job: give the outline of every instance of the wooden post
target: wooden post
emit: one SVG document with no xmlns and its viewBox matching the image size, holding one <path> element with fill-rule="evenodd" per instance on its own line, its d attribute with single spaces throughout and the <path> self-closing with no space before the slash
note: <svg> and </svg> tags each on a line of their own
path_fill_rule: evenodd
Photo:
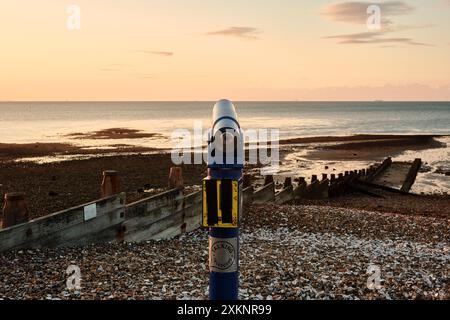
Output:
<svg viewBox="0 0 450 320">
<path fill-rule="evenodd" d="M 275 196 L 275 201 L 273 201 L 277 204 L 283 204 L 288 202 L 294 200 L 293 184 L 290 185 L 285 187 L 282 191 L 278 192 Z"/>
<path fill-rule="evenodd" d="M 299 179 L 298 177 L 298 184 L 297 188 L 294 189 L 294 199 L 300 199 L 305 198 L 306 193 L 306 189 L 307 185 L 306 181 L 304 177 L 300 177 Z"/>
<path fill-rule="evenodd" d="M 301 199 L 305 197 L 306 193 L 307 185 L 306 181 L 304 177 L 300 177 L 298 182 L 298 186 L 294 189 L 294 199 Z"/>
<path fill-rule="evenodd" d="M 329 197 L 333 197 L 337 195 L 337 189 L 338 181 L 336 179 L 336 175 L 334 174 L 330 174 L 330 178 L 329 193 Z"/>
<path fill-rule="evenodd" d="M 254 190 L 253 186 L 249 186 L 249 187 L 244 188 L 242 192 L 243 201 L 243 205 L 251 205 L 253 201 L 253 198 Z"/>
<path fill-rule="evenodd" d="M 261 204 L 269 202 L 273 202 L 275 199 L 275 185 L 273 182 L 269 184 L 264 186 L 257 190 L 253 193 L 253 203 L 256 204 Z"/>
<path fill-rule="evenodd" d="M 328 179 L 328 175 L 326 174 L 322 174 L 322 180 L 324 180 Z"/>
<path fill-rule="evenodd" d="M 317 195 L 319 199 L 324 199 L 329 198 L 329 181 L 328 179 L 324 179 L 319 183 L 318 190 L 318 195 Z"/>
<path fill-rule="evenodd" d="M 284 183 L 283 189 L 284 187 L 284 189 L 289 187 L 292 186 L 292 178 L 290 177 L 286 177 Z"/>
<path fill-rule="evenodd" d="M 374 169 L 372 173 L 368 176 L 367 180 L 370 182 L 371 182 L 377 178 L 379 176 L 392 165 L 392 158 L 390 157 L 383 161 L 381 165 L 379 165 L 375 168 L 376 167 L 373 167 Z"/>
<path fill-rule="evenodd" d="M 244 174 L 243 177 L 243 188 L 247 188 L 251 186 L 252 184 L 252 176 L 248 174 Z"/>
<path fill-rule="evenodd" d="M 265 176 L 264 180 L 264 184 L 265 186 L 270 184 L 274 182 L 274 180 L 273 175 L 268 175 L 266 176 Z"/>
<path fill-rule="evenodd" d="M 405 192 L 409 192 L 415 181 L 418 173 L 422 165 L 422 160 L 418 158 L 413 162 L 413 163 L 410 168 L 408 173 L 403 184 L 401 188 L 401 191 Z"/>
<path fill-rule="evenodd" d="M 170 190 L 171 189 L 181 188 L 184 186 L 184 182 L 183 178 L 182 169 L 181 167 L 173 167 L 171 168 L 170 169 L 168 186 Z"/>
<path fill-rule="evenodd" d="M 338 176 L 341 180 L 342 179 L 344 175 L 342 174 L 344 173 L 339 173 Z"/>
<path fill-rule="evenodd" d="M 6 228 L 11 227 L 15 225 L 28 222 L 29 218 L 29 212 L 24 193 L 9 193 L 5 195 L 5 201 L 3 209 L 3 217 L 2 228 Z"/>
<path fill-rule="evenodd" d="M 101 188 L 101 194 L 102 198 L 107 197 L 120 193 L 120 188 L 119 175 L 118 171 L 108 170 L 104 171 L 103 172 L 103 178 Z"/>
<path fill-rule="evenodd" d="M 316 175 L 312 175 L 311 179 L 311 183 L 312 183 L 316 181 L 318 181 L 318 176 Z"/>
</svg>

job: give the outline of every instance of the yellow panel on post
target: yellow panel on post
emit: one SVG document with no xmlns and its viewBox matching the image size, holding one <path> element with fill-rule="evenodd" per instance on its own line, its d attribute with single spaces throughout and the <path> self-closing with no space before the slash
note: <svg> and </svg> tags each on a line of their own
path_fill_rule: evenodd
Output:
<svg viewBox="0 0 450 320">
<path fill-rule="evenodd" d="M 203 227 L 237 228 L 239 219 L 239 181 L 226 179 L 221 180 L 207 179 L 203 179 L 203 221 L 202 223 Z"/>
</svg>

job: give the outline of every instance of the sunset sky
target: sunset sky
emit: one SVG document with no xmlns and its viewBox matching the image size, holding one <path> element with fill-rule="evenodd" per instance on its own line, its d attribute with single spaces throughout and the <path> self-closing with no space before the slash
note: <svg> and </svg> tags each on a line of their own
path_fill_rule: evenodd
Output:
<svg viewBox="0 0 450 320">
<path fill-rule="evenodd" d="M 0 100 L 216 100 L 224 97 L 235 100 L 450 100 L 450 0 L 381 1 L 382 30 L 369 30 L 366 23 L 368 16 L 366 9 L 373 2 L 307 0 L 230 0 L 224 1 L 206 0 L 74 0 L 70 2 L 59 0 L 1 0 L 0 5 Z M 81 30 L 67 29 L 67 7 L 72 4 L 81 7 Z"/>
</svg>

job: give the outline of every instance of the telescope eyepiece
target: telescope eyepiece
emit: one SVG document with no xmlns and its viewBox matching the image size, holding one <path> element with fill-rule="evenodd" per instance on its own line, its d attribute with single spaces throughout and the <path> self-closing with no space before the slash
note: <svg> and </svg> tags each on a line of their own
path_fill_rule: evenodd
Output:
<svg viewBox="0 0 450 320">
<path fill-rule="evenodd" d="M 223 98 L 215 104 L 213 110 L 213 123 L 209 141 L 209 158 L 208 163 L 209 167 L 221 166 L 224 167 L 243 167 L 243 135 L 240 126 L 235 108 L 232 102 Z"/>
<path fill-rule="evenodd" d="M 213 109 L 213 125 L 212 130 L 213 135 L 219 130 L 223 131 L 226 129 L 233 129 L 240 132 L 240 126 L 238 120 L 237 114 L 234 106 L 232 102 L 226 99 L 222 99 L 216 103 Z"/>
</svg>

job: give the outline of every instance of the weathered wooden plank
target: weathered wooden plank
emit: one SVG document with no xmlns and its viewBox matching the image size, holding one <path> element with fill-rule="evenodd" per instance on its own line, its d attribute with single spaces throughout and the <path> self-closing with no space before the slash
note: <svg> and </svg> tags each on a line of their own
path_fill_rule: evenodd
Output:
<svg viewBox="0 0 450 320">
<path fill-rule="evenodd" d="M 383 196 L 370 189 L 371 188 L 366 185 L 360 184 L 356 182 L 357 183 L 352 183 L 349 185 L 350 189 L 356 192 L 359 192 L 373 197 L 380 198 L 384 198 Z"/>
<path fill-rule="evenodd" d="M 147 215 L 151 215 L 154 209 L 161 208 L 172 204 L 175 202 L 180 202 L 184 197 L 182 189 L 173 189 L 154 196 L 126 205 L 126 218 L 131 219 L 135 217 L 142 217 Z"/>
<path fill-rule="evenodd" d="M 185 201 L 185 206 L 188 206 L 197 203 L 202 203 L 202 191 L 198 191 L 185 196 L 184 203 Z"/>
<path fill-rule="evenodd" d="M 165 239 L 169 239 L 177 236 L 183 233 L 192 231 L 201 228 L 202 212 L 202 203 L 197 203 L 188 207 L 183 210 L 185 212 L 178 212 L 164 221 L 164 223 L 158 226 L 160 231 L 155 234 L 151 235 L 150 239 L 154 240 Z M 181 215 L 181 222 L 180 219 L 180 213 Z"/>
<path fill-rule="evenodd" d="M 149 233 L 150 237 L 143 240 L 149 239 L 153 240 L 166 239 L 181 234 L 181 227 L 184 223 L 183 212 L 180 211 L 159 222 L 152 225 L 149 229 Z"/>
<path fill-rule="evenodd" d="M 106 213 L 103 215 L 88 221 L 76 225 L 52 234 L 47 235 L 38 239 L 38 241 L 30 243 L 27 247 L 40 248 L 66 247 L 77 246 L 115 241 L 119 234 L 121 224 L 124 220 L 123 207 Z"/>
<path fill-rule="evenodd" d="M 250 186 L 246 188 L 242 191 L 243 203 L 244 205 L 248 205 L 252 204 L 253 200 L 254 187 Z"/>
<path fill-rule="evenodd" d="M 291 185 L 290 185 L 275 195 L 275 203 L 278 204 L 283 204 L 290 201 L 294 200 L 293 186 Z"/>
<path fill-rule="evenodd" d="M 366 178 L 366 181 L 371 182 L 374 180 L 385 171 L 392 165 L 392 158 L 388 157 L 390 158 L 385 159 L 381 165 L 373 172 Z"/>
<path fill-rule="evenodd" d="M 14 226 L 6 229 L 0 230 L 0 252 L 17 248 L 35 247 L 44 246 L 55 246 L 58 244 L 57 239 L 63 234 L 67 233 L 69 229 L 73 228 L 79 225 L 85 225 L 84 212 L 84 207 L 96 205 L 96 216 L 93 220 L 101 218 L 109 213 L 119 211 L 124 208 L 125 198 L 125 194 L 121 194 L 84 204 L 84 205 L 72 208 L 30 221 L 26 223 Z M 106 221 L 114 219 L 108 215 Z M 88 227 L 87 231 L 92 231 Z"/>
<path fill-rule="evenodd" d="M 185 198 L 181 189 L 175 189 L 152 197 L 127 205 L 126 210 L 126 219 L 122 225 L 125 231 L 124 234 L 124 238 L 125 242 L 143 241 L 151 231 L 151 226 L 159 222 L 164 223 L 163 221 L 175 213 L 183 209 Z M 190 201 L 194 201 L 199 195 L 195 195 L 187 199 Z"/>
<path fill-rule="evenodd" d="M 404 192 L 404 191 L 387 186 L 376 184 L 372 182 L 368 182 L 363 180 L 357 180 L 357 183 L 363 185 L 373 188 L 382 190 L 394 193 L 405 195 L 413 195 L 408 192 Z"/>
<path fill-rule="evenodd" d="M 198 216 L 202 217 L 203 212 L 202 209 L 202 202 L 197 202 L 199 203 L 194 203 L 188 206 L 184 207 L 185 214 L 185 218 L 189 218 L 194 216 Z"/>
<path fill-rule="evenodd" d="M 201 228 L 202 216 L 196 215 L 197 216 L 190 217 L 186 219 L 185 218 L 186 228 L 186 232 L 190 232 L 198 229 Z M 200 209 L 201 211 L 201 207 L 200 205 Z"/>
<path fill-rule="evenodd" d="M 145 227 L 136 227 L 129 231 L 127 227 L 125 234 L 124 242 L 138 242 L 156 239 L 164 239 L 164 237 L 160 234 L 164 234 L 164 232 L 169 233 L 168 229 L 175 226 L 180 226 L 184 224 L 184 211 L 183 209 L 176 212 L 167 215 L 162 219 L 157 220 L 159 221 L 151 221 L 153 222 L 146 221 Z M 123 225 L 127 226 L 127 222 Z M 181 228 L 180 231 L 181 234 Z"/>
<path fill-rule="evenodd" d="M 275 185 L 273 182 L 268 184 L 254 192 L 253 197 L 253 203 L 256 204 L 261 204 L 269 202 L 273 202 L 275 199 Z"/>
<path fill-rule="evenodd" d="M 295 187 L 293 191 L 294 195 L 294 198 L 297 200 L 305 198 L 306 193 L 307 189 L 307 184 L 304 180 L 303 182 L 299 182 L 299 184 Z"/>
<path fill-rule="evenodd" d="M 327 178 L 326 180 L 320 181 L 316 180 L 311 183 L 311 184 L 307 186 L 306 191 L 305 198 L 312 199 L 325 199 L 329 197 L 329 192 L 328 194 L 329 188 L 329 181 Z"/>
<path fill-rule="evenodd" d="M 401 188 L 401 191 L 405 192 L 409 192 L 415 182 L 418 173 L 422 165 L 422 160 L 420 159 L 415 159 L 415 160 L 411 166 L 409 171 L 407 175 Z"/>
<path fill-rule="evenodd" d="M 149 240 L 172 235 L 178 235 L 183 232 L 193 230 L 200 227 L 202 212 L 202 192 L 196 192 L 184 197 L 177 195 L 174 199 L 166 194 L 166 201 L 162 201 L 161 197 L 158 198 L 160 207 L 150 206 L 151 210 L 143 213 L 139 216 L 134 215 L 134 218 L 126 220 L 123 224 L 125 229 L 124 240 L 127 242 L 137 242 Z M 127 209 L 133 209 L 135 205 L 130 205 Z M 154 197 L 151 201 L 155 201 Z"/>
<path fill-rule="evenodd" d="M 329 180 L 327 179 L 320 181 L 318 189 L 318 197 L 321 199 L 325 199 L 329 198 Z"/>
</svg>

